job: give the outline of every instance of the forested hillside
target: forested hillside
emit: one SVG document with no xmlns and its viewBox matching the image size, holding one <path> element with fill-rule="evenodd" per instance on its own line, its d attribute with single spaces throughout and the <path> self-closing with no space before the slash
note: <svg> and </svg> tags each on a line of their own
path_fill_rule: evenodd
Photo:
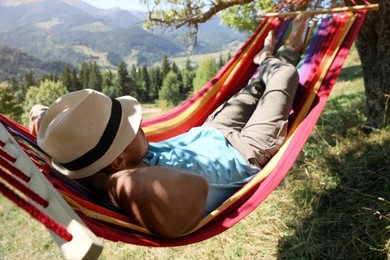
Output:
<svg viewBox="0 0 390 260">
<path fill-rule="evenodd" d="M 27 53 L 23 52 L 19 50 L 0 45 L 0 77 L 1 81 L 10 81 L 12 78 L 21 79 L 23 75 L 31 73 L 37 77 L 41 76 L 45 74 L 56 73 L 60 73 L 63 68 L 65 63 L 60 61 L 56 62 L 45 62 Z"/>
</svg>

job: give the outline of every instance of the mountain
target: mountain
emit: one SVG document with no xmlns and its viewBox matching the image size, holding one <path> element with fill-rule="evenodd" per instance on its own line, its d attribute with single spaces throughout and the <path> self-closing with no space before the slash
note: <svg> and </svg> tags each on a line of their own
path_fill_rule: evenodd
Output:
<svg viewBox="0 0 390 260">
<path fill-rule="evenodd" d="M 19 49 L 45 61 L 63 61 L 78 67 L 83 61 L 96 61 L 98 65 L 104 68 L 117 66 L 122 59 L 129 64 L 145 64 L 150 65 L 161 59 L 164 54 L 171 56 L 185 55 L 191 43 L 182 40 L 183 34 L 179 31 L 162 34 L 159 29 L 153 33 L 142 28 L 142 24 L 145 14 L 141 12 L 121 10 L 117 8 L 106 10 L 96 8 L 80 0 L 0 0 L 0 44 Z M 245 39 L 244 35 L 235 32 L 220 25 L 216 19 L 200 27 L 197 47 L 194 52 L 201 53 L 219 51 L 232 41 Z"/>
<path fill-rule="evenodd" d="M 27 73 L 32 73 L 35 75 L 41 75 L 53 73 L 60 74 L 65 64 L 64 62 L 45 62 L 27 53 L 25 53 L 19 50 L 0 45 L 0 79 L 3 81 L 10 81 L 12 76 L 18 78 Z"/>
<path fill-rule="evenodd" d="M 0 29 L 8 31 L 22 26 L 29 25 L 33 26 L 37 23 L 42 23 L 51 21 L 60 18 L 64 19 L 62 22 L 69 25 L 87 22 L 93 20 L 101 19 L 107 22 L 113 22 L 113 25 L 124 27 L 127 26 L 142 22 L 144 14 L 141 12 L 134 12 L 122 10 L 117 8 L 107 10 L 96 8 L 86 3 L 79 0 L 20 0 L 16 1 L 12 0 L 0 0 L 0 26 L 6 26 Z"/>
</svg>

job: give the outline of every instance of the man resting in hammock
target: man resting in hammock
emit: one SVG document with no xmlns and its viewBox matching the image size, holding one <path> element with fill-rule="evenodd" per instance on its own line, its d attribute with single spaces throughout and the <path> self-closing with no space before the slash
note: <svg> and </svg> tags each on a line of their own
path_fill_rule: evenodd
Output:
<svg viewBox="0 0 390 260">
<path fill-rule="evenodd" d="M 142 226 L 151 232 L 165 237 L 176 237 L 187 233 L 197 225 L 205 213 L 213 210 L 233 193 L 231 187 L 240 187 L 258 172 L 272 157 L 284 142 L 287 131 L 288 118 L 298 83 L 298 76 L 295 66 L 304 47 L 302 37 L 306 24 L 304 16 L 298 16 L 293 23 L 292 35 L 288 46 L 282 46 L 273 57 L 275 42 L 272 30 L 266 38 L 263 50 L 254 58 L 254 62 L 259 65 L 260 73 L 241 91 L 226 102 L 211 115 L 202 126 L 191 129 L 189 132 L 162 142 L 148 144 L 141 126 L 141 106 L 134 98 L 127 96 L 114 99 L 93 90 L 83 90 L 70 93 L 59 98 L 49 108 L 35 105 L 30 114 L 30 131 L 38 136 L 38 144 L 52 159 L 53 166 L 60 172 L 86 186 L 105 197 L 124 210 L 133 222 Z M 215 198 L 214 187 L 222 187 L 222 197 Z"/>
</svg>

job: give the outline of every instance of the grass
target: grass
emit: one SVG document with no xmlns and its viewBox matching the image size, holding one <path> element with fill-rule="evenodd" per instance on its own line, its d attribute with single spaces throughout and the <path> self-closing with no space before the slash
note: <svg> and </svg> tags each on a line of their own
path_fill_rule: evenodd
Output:
<svg viewBox="0 0 390 260">
<path fill-rule="evenodd" d="M 271 195 L 253 212 L 229 230 L 211 239 L 192 245 L 175 248 L 147 248 L 103 240 L 104 250 L 100 259 L 236 259 L 240 258 L 247 259 L 390 259 L 390 167 L 390 129 L 376 130 L 366 133 L 364 110 L 364 90 L 359 63 L 353 50 L 348 59 L 325 109 L 316 127 L 302 152 L 289 174 Z M 62 259 L 61 254 L 45 229 L 34 221 L 25 213 L 5 199 L 0 196 L 0 259 Z"/>
</svg>

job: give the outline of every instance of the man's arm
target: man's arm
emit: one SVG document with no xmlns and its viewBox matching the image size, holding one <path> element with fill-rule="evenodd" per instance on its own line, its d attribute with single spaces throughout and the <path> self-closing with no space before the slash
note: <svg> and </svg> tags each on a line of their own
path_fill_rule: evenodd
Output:
<svg viewBox="0 0 390 260">
<path fill-rule="evenodd" d="M 155 166 L 157 167 L 141 167 L 129 170 L 120 171 L 112 175 L 107 175 L 103 173 L 97 173 L 80 181 L 85 185 L 91 186 L 100 192 L 106 194 L 134 220 L 142 226 L 152 232 L 159 235 L 167 237 L 176 237 L 184 234 L 189 231 L 197 225 L 203 216 L 208 190 L 208 185 L 206 180 L 199 176 L 183 172 L 177 168 Z M 37 135 L 40 124 L 48 108 L 41 105 L 36 105 L 31 109 L 30 116 L 29 129 L 32 134 Z"/>
<path fill-rule="evenodd" d="M 129 216 L 133 218 L 141 225 L 153 233 L 167 237 L 177 237 L 184 234 L 189 231 L 197 225 L 201 219 L 204 213 L 205 203 L 208 191 L 208 185 L 206 180 L 199 176 L 183 172 L 176 168 L 156 166 L 157 167 L 143 167 L 121 171 L 109 176 L 108 187 L 109 195 Z"/>
</svg>

